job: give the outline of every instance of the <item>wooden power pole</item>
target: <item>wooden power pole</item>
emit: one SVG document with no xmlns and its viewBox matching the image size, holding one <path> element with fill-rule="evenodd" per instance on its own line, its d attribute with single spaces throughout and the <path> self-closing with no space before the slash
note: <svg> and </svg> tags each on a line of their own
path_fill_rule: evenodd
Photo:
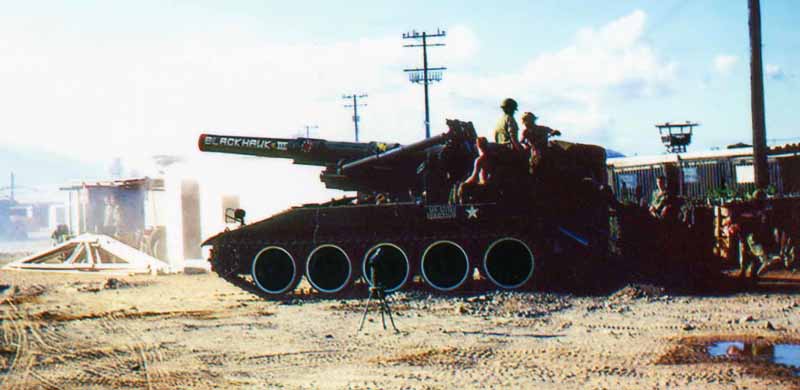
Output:
<svg viewBox="0 0 800 390">
<path fill-rule="evenodd" d="M 352 104 L 343 105 L 347 108 L 353 107 L 353 119 L 355 130 L 355 142 L 359 142 L 359 129 L 358 124 L 360 120 L 358 113 L 358 108 L 359 106 L 363 107 L 368 105 L 358 103 L 358 98 L 365 98 L 369 96 L 366 94 L 354 94 L 348 95 L 343 95 L 342 98 L 346 100 L 352 99 Z"/>
<path fill-rule="evenodd" d="M 751 109 L 754 177 L 756 188 L 765 189 L 769 184 L 769 174 L 767 156 L 763 78 L 762 59 L 760 4 L 760 0 L 748 0 L 749 10 L 749 31 L 751 50 L 751 60 L 750 64 L 751 72 Z"/>
<path fill-rule="evenodd" d="M 429 34 L 426 32 L 419 33 L 415 31 L 403 34 L 403 39 L 417 39 L 421 40 L 421 44 L 414 44 L 404 45 L 404 47 L 422 47 L 423 51 L 423 68 L 405 69 L 403 71 L 409 73 L 409 80 L 414 83 L 423 84 L 424 88 L 425 120 L 425 133 L 426 138 L 430 138 L 430 123 L 429 100 L 428 85 L 434 82 L 442 81 L 442 72 L 447 69 L 444 67 L 434 67 L 432 68 L 428 66 L 428 56 L 427 51 L 428 47 L 445 46 L 441 43 L 428 43 L 427 39 L 447 36 L 445 31 L 437 30 L 436 34 Z"/>
</svg>

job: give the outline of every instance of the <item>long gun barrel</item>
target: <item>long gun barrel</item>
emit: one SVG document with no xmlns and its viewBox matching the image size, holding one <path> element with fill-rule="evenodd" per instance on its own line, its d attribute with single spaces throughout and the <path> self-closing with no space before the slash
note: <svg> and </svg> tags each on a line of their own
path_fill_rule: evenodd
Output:
<svg viewBox="0 0 800 390">
<path fill-rule="evenodd" d="M 385 150 L 386 144 L 374 143 L 338 142 L 309 138 L 269 138 L 261 137 L 203 134 L 199 137 L 198 144 L 200 151 L 257 156 L 263 157 L 292 159 L 295 164 L 322 166 L 331 166 L 343 161 L 355 160 Z"/>
<path fill-rule="evenodd" d="M 433 137 L 404 146 L 400 146 L 383 152 L 379 152 L 342 165 L 341 172 L 345 174 L 350 171 L 362 166 L 367 166 L 374 163 L 381 162 L 386 162 L 392 159 L 406 154 L 410 154 L 419 151 L 424 150 L 432 146 L 444 143 L 447 139 L 448 133 L 444 133 Z"/>
<path fill-rule="evenodd" d="M 339 170 L 341 174 L 348 174 L 362 168 L 373 166 L 379 164 L 384 164 L 392 160 L 415 154 L 437 145 L 444 145 L 448 143 L 457 144 L 461 143 L 465 145 L 467 149 L 471 149 L 477 136 L 473 126 L 471 122 L 464 122 L 456 120 L 447 120 L 448 131 L 439 135 L 404 146 L 399 146 L 382 152 L 378 152 L 347 163 L 343 163 Z"/>
<path fill-rule="evenodd" d="M 309 138 L 274 138 L 204 134 L 199 137 L 198 146 L 201 151 L 275 158 L 291 159 L 296 164 L 326 167 L 320 174 L 320 179 L 327 187 L 349 191 L 407 193 L 410 188 L 419 186 L 418 169 L 432 154 L 451 144 L 453 149 L 461 148 L 470 151 L 474 148 L 475 131 L 470 122 L 463 122 L 456 120 L 448 120 L 448 132 L 404 146 L 398 144 L 343 142 Z"/>
</svg>

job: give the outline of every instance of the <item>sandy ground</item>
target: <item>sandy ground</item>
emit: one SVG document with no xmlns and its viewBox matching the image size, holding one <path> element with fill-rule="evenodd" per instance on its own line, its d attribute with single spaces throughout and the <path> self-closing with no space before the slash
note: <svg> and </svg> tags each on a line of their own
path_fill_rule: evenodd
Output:
<svg viewBox="0 0 800 390">
<path fill-rule="evenodd" d="M 416 292 L 394 294 L 390 300 L 400 332 L 384 331 L 377 311 L 371 310 L 363 332 L 356 332 L 366 299 L 324 299 L 311 295 L 284 302 L 263 300 L 240 290 L 212 274 L 128 277 L 0 271 L 0 389 L 124 388 L 361 389 L 647 389 L 679 388 L 702 389 L 800 389 L 800 379 L 789 368 L 739 359 L 706 357 L 705 347 L 714 340 L 755 340 L 768 343 L 799 340 L 800 297 L 788 290 L 715 296 L 675 296 L 651 286 L 630 286 L 611 295 L 582 297 L 538 292 L 513 293 L 499 292 L 443 297 Z"/>
</svg>

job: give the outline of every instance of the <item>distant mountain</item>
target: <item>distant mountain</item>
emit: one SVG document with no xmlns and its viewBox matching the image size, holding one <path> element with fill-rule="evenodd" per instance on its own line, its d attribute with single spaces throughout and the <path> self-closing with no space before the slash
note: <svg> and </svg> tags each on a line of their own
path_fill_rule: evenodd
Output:
<svg viewBox="0 0 800 390">
<path fill-rule="evenodd" d="M 606 149 L 606 152 L 607 158 L 611 158 L 626 157 L 625 155 L 621 153 L 610 149 Z"/>
<path fill-rule="evenodd" d="M 8 198 L 10 194 L 9 190 L 12 172 L 15 177 L 15 197 L 22 201 L 32 201 L 51 200 L 58 195 L 58 187 L 65 185 L 75 180 L 88 180 L 107 177 L 108 173 L 102 163 L 90 163 L 40 150 L 11 146 L 0 145 L 0 198 Z"/>
</svg>

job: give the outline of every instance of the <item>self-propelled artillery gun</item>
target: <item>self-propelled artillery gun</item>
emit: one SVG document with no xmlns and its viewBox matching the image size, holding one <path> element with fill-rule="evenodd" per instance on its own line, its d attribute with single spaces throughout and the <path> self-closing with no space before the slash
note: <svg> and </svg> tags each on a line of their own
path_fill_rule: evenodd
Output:
<svg viewBox="0 0 800 390">
<path fill-rule="evenodd" d="M 605 182 L 605 149 L 590 145 L 554 141 L 533 165 L 523 151 L 512 151 L 504 145 L 489 144 L 490 180 L 462 196 L 456 196 L 461 182 L 471 174 L 477 154 L 476 133 L 471 122 L 447 120 L 448 132 L 408 145 L 377 143 L 336 142 L 309 138 L 284 139 L 201 134 L 198 147 L 203 151 L 292 159 L 294 163 L 324 167 L 319 179 L 328 187 L 357 193 L 328 203 L 302 205 L 209 238 L 203 243 L 212 247 L 210 259 L 214 271 L 231 282 L 264 296 L 279 296 L 292 292 L 304 276 L 313 289 L 325 294 L 344 293 L 361 279 L 371 284 L 368 267 L 372 264 L 381 264 L 380 282 L 390 293 L 412 284 L 443 292 L 463 289 L 479 278 L 503 289 L 527 288 L 531 286 L 586 283 L 593 269 L 603 265 L 608 245 L 608 204 L 599 184 Z"/>
</svg>

